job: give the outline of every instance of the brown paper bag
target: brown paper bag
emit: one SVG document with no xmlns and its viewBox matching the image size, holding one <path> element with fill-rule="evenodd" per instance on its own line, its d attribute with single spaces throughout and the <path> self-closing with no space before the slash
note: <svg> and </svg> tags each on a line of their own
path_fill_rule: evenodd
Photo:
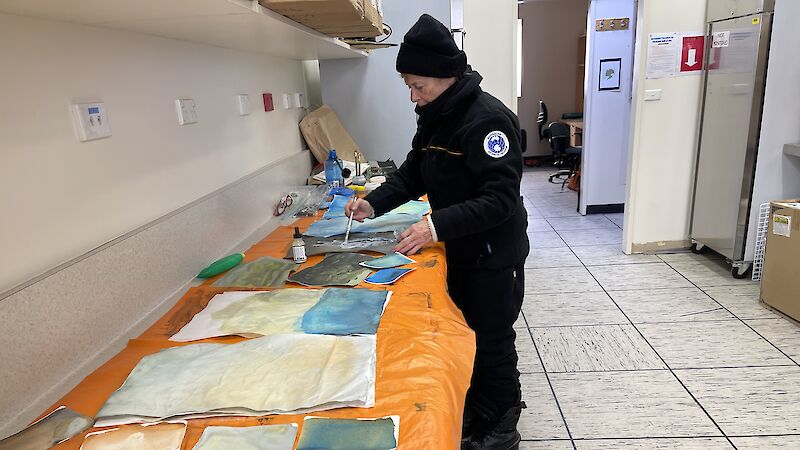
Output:
<svg viewBox="0 0 800 450">
<path fill-rule="evenodd" d="M 327 158 L 329 150 L 336 149 L 338 158 L 349 161 L 355 161 L 354 153 L 359 148 L 350 135 L 344 128 L 335 112 L 326 104 L 306 116 L 300 123 L 300 129 L 311 151 L 318 162 L 322 163 Z"/>
</svg>

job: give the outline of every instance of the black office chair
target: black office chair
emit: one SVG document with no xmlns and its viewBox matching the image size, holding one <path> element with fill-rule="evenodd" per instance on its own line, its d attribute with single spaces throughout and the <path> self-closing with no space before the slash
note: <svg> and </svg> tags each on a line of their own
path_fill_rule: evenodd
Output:
<svg viewBox="0 0 800 450">
<path fill-rule="evenodd" d="M 546 132 L 544 127 L 547 122 L 548 118 L 548 112 L 545 102 L 540 100 L 539 103 L 539 111 L 537 119 L 537 123 L 539 132 L 539 140 L 541 141 L 547 139 Z"/>
<path fill-rule="evenodd" d="M 549 182 L 556 184 L 561 181 L 563 190 L 570 177 L 575 174 L 581 161 L 582 147 L 573 147 L 569 146 L 570 134 L 569 126 L 561 122 L 552 122 L 545 132 L 547 134 L 554 158 L 555 166 L 560 170 L 550 175 Z"/>
</svg>

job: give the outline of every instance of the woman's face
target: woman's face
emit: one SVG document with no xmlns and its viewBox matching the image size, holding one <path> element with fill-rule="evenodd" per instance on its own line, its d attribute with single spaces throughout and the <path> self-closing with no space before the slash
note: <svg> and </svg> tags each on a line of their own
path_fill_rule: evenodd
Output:
<svg viewBox="0 0 800 450">
<path fill-rule="evenodd" d="M 432 102 L 450 87 L 456 81 L 456 77 L 448 78 L 438 78 L 421 76 L 410 74 L 402 74 L 403 79 L 410 90 L 410 100 L 418 106 L 422 107 Z"/>
</svg>

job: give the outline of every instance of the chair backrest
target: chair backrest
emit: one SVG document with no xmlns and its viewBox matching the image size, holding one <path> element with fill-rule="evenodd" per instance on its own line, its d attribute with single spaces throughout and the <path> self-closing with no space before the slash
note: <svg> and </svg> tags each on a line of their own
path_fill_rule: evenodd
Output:
<svg viewBox="0 0 800 450">
<path fill-rule="evenodd" d="M 569 145 L 570 135 L 570 130 L 567 124 L 560 122 L 552 122 L 548 127 L 547 133 L 549 137 L 549 143 L 554 155 L 558 155 L 564 152 Z"/>
<path fill-rule="evenodd" d="M 539 139 L 543 141 L 546 137 L 544 134 L 544 127 L 547 122 L 548 118 L 548 111 L 545 103 L 540 100 L 539 103 L 539 110 L 537 119 L 537 123 L 539 131 Z"/>
</svg>

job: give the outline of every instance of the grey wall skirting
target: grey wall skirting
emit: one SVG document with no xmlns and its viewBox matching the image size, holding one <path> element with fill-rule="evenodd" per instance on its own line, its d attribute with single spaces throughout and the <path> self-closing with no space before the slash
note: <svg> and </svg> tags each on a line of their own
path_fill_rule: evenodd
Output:
<svg viewBox="0 0 800 450">
<path fill-rule="evenodd" d="M 266 167 L 232 184 L 102 246 L 0 296 L 0 412 L 0 438 L 12 433 L 24 426 L 104 362 L 123 348 L 128 339 L 135 337 L 166 312 L 194 281 L 195 275 L 211 261 L 229 252 L 242 250 L 279 225 L 271 215 L 276 200 L 292 186 L 304 184 L 311 166 L 309 151 L 303 151 Z"/>
</svg>

